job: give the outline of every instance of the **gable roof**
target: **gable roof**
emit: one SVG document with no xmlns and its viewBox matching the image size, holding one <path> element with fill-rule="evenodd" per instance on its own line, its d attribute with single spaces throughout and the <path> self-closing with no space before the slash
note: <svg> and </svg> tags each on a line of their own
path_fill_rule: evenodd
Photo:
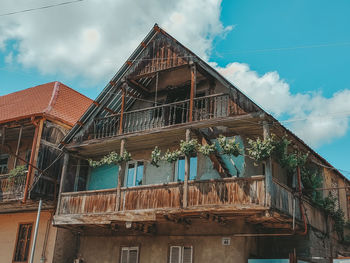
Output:
<svg viewBox="0 0 350 263">
<path fill-rule="evenodd" d="M 79 125 L 76 124 L 66 136 L 63 140 L 63 142 L 60 146 L 61 148 L 66 144 L 70 143 L 72 140 L 83 128 L 81 124 L 85 125 L 93 118 L 97 116 L 102 117 L 109 113 L 105 111 L 107 105 L 113 105 L 113 108 L 109 107 L 108 108 L 116 112 L 120 112 L 122 90 L 113 90 L 117 87 L 120 86 L 126 74 L 131 71 L 136 71 L 140 68 L 139 66 L 144 62 L 140 58 L 144 52 L 147 53 L 147 49 L 151 46 L 152 41 L 158 38 L 162 38 L 161 41 L 169 41 L 178 46 L 177 52 L 181 53 L 183 60 L 191 60 L 196 63 L 225 86 L 230 89 L 235 91 L 240 97 L 248 99 L 252 107 L 253 107 L 258 111 L 263 111 L 258 105 L 253 102 L 244 94 L 204 61 L 191 51 L 162 29 L 156 24 L 154 26 L 127 60 L 113 77 L 79 120 Z M 137 98 L 127 97 L 125 108 L 127 109 Z M 115 99 L 111 102 L 106 103 L 112 95 Z M 135 94 L 134 97 L 140 96 L 142 94 Z"/>
<path fill-rule="evenodd" d="M 285 132 L 289 134 L 302 145 L 323 162 L 323 163 L 348 182 L 350 182 L 350 180 L 347 178 L 335 168 L 325 159 L 316 152 L 301 139 L 288 129 L 282 125 L 279 121 L 265 111 L 230 82 L 207 63 L 186 47 L 162 29 L 156 24 L 155 25 L 132 54 L 98 96 L 95 100 L 81 117 L 78 123 L 80 124 L 75 124 L 74 126 L 65 137 L 59 147 L 62 148 L 67 144 L 71 142 L 74 137 L 79 134 L 83 128 L 83 125 L 87 125 L 95 117 L 103 112 L 108 105 L 113 105 L 113 109 L 116 113 L 120 111 L 121 99 L 122 92 L 119 88 L 116 92 L 115 87 L 120 86 L 126 74 L 131 71 L 137 72 L 143 62 L 140 58 L 141 56 L 146 50 L 150 43 L 160 35 L 170 41 L 176 44 L 182 50 L 181 52 L 184 59 L 188 61 L 190 60 L 196 63 L 210 75 L 217 80 L 224 86 L 233 91 L 241 97 L 246 99 L 250 102 L 250 107 L 255 109 L 256 112 L 260 112 L 274 123 L 277 123 Z M 126 109 L 137 99 L 132 97 L 126 99 Z M 111 96 L 115 98 L 112 102 L 106 103 Z M 103 113 L 108 115 L 108 112 Z"/>
<path fill-rule="evenodd" d="M 92 102 L 92 100 L 62 83 L 56 81 L 44 84 L 2 96 L 0 96 L 0 124 L 8 122 L 27 118 L 35 116 L 44 116 L 49 119 L 56 119 L 70 126 L 73 126 Z"/>
</svg>

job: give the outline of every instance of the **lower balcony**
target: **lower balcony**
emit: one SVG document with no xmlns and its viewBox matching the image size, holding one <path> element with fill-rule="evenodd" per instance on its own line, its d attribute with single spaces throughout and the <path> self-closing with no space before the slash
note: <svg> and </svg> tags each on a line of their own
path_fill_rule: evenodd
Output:
<svg viewBox="0 0 350 263">
<path fill-rule="evenodd" d="M 266 210 L 265 201 L 265 176 L 256 176 L 248 178 L 230 178 L 201 181 L 189 181 L 187 193 L 187 206 L 184 201 L 184 182 L 179 182 L 157 185 L 152 185 L 126 188 L 122 188 L 120 194 L 120 199 L 116 189 L 62 193 L 60 198 L 58 210 L 54 219 L 56 225 L 77 224 L 110 224 L 116 221 L 157 221 L 172 216 L 189 216 L 200 217 L 204 213 L 221 214 L 233 216 L 243 214 L 250 215 L 259 214 Z"/>
</svg>

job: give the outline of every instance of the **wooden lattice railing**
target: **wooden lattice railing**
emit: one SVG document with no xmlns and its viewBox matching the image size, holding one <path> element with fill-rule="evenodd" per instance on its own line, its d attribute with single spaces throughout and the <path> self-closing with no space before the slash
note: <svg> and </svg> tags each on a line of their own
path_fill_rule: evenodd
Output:
<svg viewBox="0 0 350 263">
<path fill-rule="evenodd" d="M 132 111 L 124 112 L 122 127 L 120 127 L 120 120 L 121 114 L 114 114 L 106 117 L 94 119 L 93 128 L 90 132 L 89 138 L 103 138 L 115 136 L 119 134 L 125 134 L 150 130 L 162 127 L 166 127 L 178 124 L 184 124 L 189 122 L 189 118 L 190 100 L 176 102 Z M 195 98 L 193 102 L 193 108 L 192 121 L 198 121 L 230 116 L 232 114 L 239 114 L 237 107 L 232 107 L 232 103 L 228 94 L 216 94 L 213 95 Z"/>
</svg>

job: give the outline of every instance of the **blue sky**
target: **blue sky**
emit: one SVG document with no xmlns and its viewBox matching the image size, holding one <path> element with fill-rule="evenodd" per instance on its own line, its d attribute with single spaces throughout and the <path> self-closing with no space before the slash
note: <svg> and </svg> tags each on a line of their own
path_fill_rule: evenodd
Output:
<svg viewBox="0 0 350 263">
<path fill-rule="evenodd" d="M 0 16 L 0 95 L 2 95 L 50 81 L 58 80 L 94 99 L 156 21 L 167 31 L 213 65 L 238 87 L 246 93 L 295 132 L 338 169 L 350 171 L 350 133 L 348 128 L 350 109 L 350 87 L 349 68 L 346 64 L 350 59 L 350 19 L 348 13 L 350 2 L 345 0 L 332 1 L 314 0 L 273 1 L 249 0 L 215 2 L 210 0 L 181 0 L 177 3 L 155 0 L 150 1 L 148 5 L 139 0 L 134 3 L 107 1 L 105 6 L 101 6 L 96 0 L 87 0 L 70 5 L 9 16 Z M 0 3 L 1 13 L 48 5 L 44 0 L 23 0 L 15 4 L 7 0 Z"/>
</svg>

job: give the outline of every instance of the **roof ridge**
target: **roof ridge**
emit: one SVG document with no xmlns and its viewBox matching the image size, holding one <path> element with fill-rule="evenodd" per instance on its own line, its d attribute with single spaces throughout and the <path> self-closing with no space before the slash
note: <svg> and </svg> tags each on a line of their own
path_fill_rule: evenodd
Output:
<svg viewBox="0 0 350 263">
<path fill-rule="evenodd" d="M 51 98 L 48 105 L 44 110 L 43 112 L 47 114 L 52 110 L 56 102 L 58 95 L 60 87 L 60 82 L 56 81 L 55 82 Z"/>
</svg>

